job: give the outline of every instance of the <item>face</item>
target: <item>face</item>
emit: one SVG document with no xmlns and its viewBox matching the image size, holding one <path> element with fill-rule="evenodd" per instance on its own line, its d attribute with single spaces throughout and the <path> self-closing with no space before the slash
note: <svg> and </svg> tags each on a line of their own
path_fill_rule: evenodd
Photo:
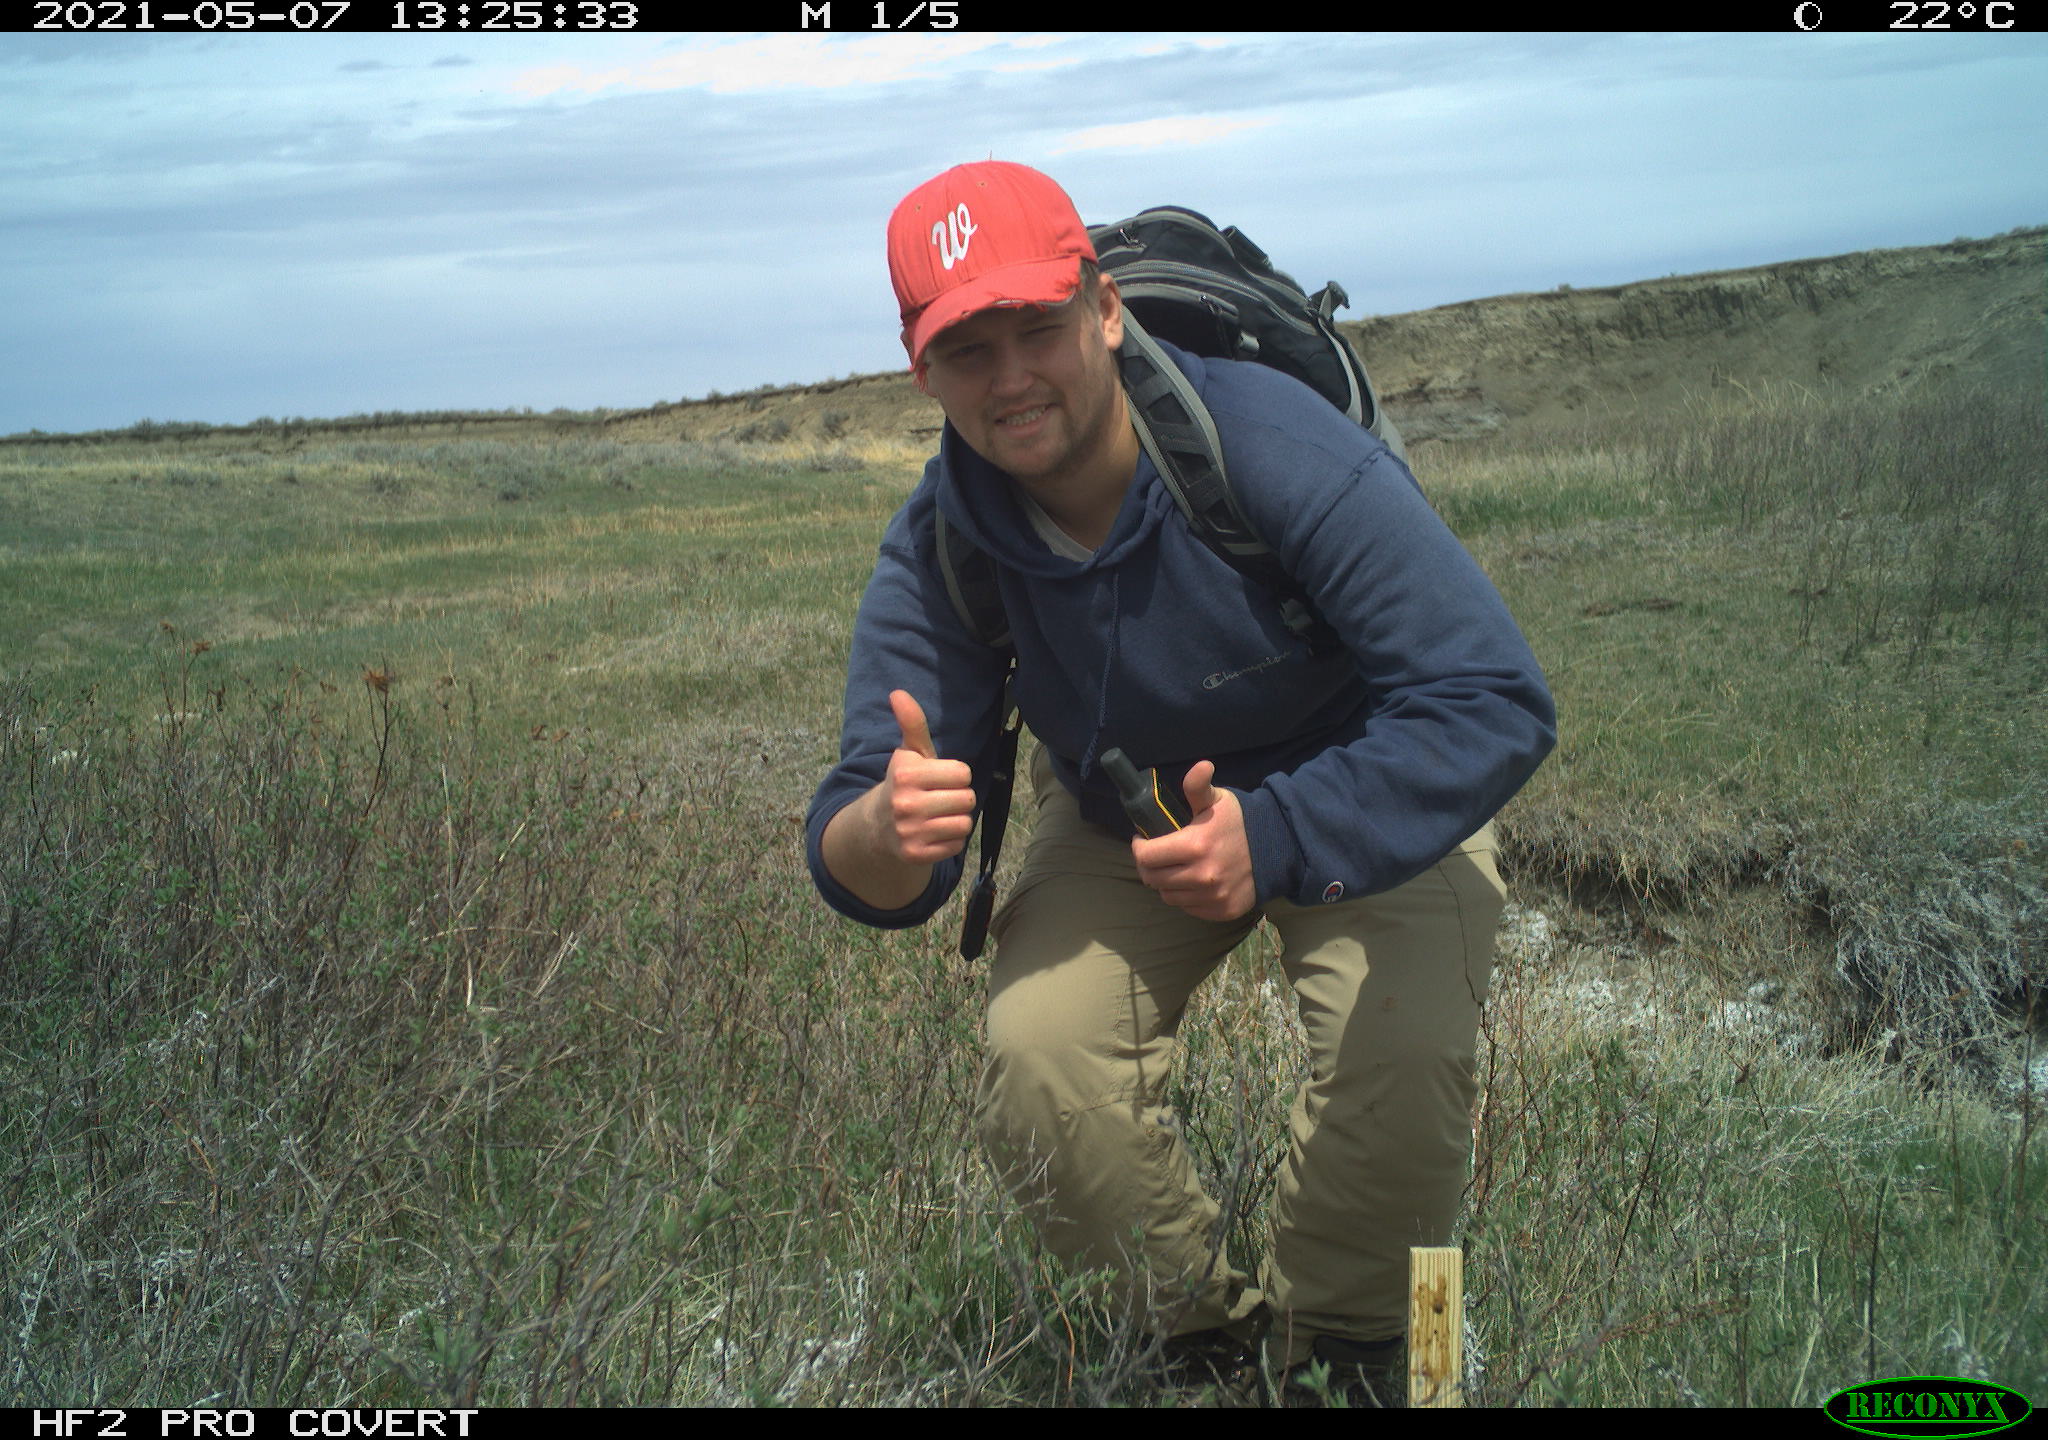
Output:
<svg viewBox="0 0 2048 1440">
<path fill-rule="evenodd" d="M 1122 338 L 1121 307 L 1113 279 L 1103 276 L 1093 306 L 1083 294 L 1058 308 L 1012 307 L 986 310 L 942 331 L 926 346 L 925 390 L 939 401 L 955 429 L 982 458 L 1022 481 L 1056 481 L 1082 476 L 1113 457 L 1120 432 L 1128 423 L 1114 353 Z"/>
</svg>

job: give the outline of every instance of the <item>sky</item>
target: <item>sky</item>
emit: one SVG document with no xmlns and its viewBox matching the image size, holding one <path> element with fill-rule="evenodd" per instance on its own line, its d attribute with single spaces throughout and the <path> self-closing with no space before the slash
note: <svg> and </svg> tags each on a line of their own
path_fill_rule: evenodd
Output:
<svg viewBox="0 0 2048 1440">
<path fill-rule="evenodd" d="M 1240 227 L 1309 288 L 1340 279 L 1354 319 L 1521 291 L 1600 285 L 2000 232 L 2048 220 L 2048 36 L 2036 34 L 807 34 L 0 34 L 0 434 L 396 410 L 620 407 L 902 368 L 883 232 L 898 198 L 947 166 L 992 157 L 1034 165 L 1060 180 L 1089 224 L 1174 202 Z"/>
</svg>

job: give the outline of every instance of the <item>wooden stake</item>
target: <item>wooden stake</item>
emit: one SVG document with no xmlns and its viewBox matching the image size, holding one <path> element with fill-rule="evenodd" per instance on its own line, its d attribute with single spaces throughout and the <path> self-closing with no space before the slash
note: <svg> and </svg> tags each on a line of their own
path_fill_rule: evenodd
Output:
<svg viewBox="0 0 2048 1440">
<path fill-rule="evenodd" d="M 1463 1379 L 1462 1250 L 1458 1247 L 1411 1247 L 1411 1297 L 1408 1336 L 1409 1404 L 1413 1407 L 1463 1407 Z"/>
</svg>

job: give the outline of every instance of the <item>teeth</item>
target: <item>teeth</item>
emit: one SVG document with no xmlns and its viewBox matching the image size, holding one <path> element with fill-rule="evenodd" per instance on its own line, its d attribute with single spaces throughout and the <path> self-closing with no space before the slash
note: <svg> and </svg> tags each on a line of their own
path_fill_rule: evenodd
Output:
<svg viewBox="0 0 2048 1440">
<path fill-rule="evenodd" d="M 1000 423 L 1012 426 L 1022 426 L 1034 422 L 1043 415 L 1048 407 L 1043 405 L 1026 412 L 1004 418 Z"/>
</svg>

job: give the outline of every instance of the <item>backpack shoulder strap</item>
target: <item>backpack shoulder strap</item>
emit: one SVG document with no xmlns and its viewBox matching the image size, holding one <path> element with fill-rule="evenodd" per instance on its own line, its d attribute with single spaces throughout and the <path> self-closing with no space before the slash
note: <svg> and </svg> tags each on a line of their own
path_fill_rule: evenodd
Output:
<svg viewBox="0 0 2048 1440">
<path fill-rule="evenodd" d="M 995 649 L 1010 648 L 1011 634 L 996 578 L 994 562 L 959 530 L 948 523 L 941 507 L 933 506 L 936 556 L 949 599 L 963 624 L 975 639 Z"/>
<path fill-rule="evenodd" d="M 975 960 L 983 950 L 996 898 L 996 874 L 1010 810 L 1022 720 L 1014 696 L 1016 657 L 991 558 L 946 520 L 942 508 L 933 507 L 936 556 L 948 596 L 963 625 L 980 643 L 1009 652 L 1000 702 L 1001 726 L 987 754 L 976 764 L 976 787 L 981 796 L 979 867 L 964 914 L 959 952 L 964 960 Z"/>
<path fill-rule="evenodd" d="M 1233 568 L 1278 598 L 1286 627 L 1318 657 L 1338 649 L 1342 643 L 1315 610 L 1307 594 L 1246 519 L 1229 484 L 1213 420 L 1187 378 L 1126 308 L 1119 363 L 1142 443 L 1196 537 Z"/>
<path fill-rule="evenodd" d="M 1196 537 L 1226 563 L 1277 598 L 1286 627 L 1318 657 L 1335 651 L 1342 645 L 1309 598 L 1243 514 L 1229 483 L 1214 422 L 1189 381 L 1126 307 L 1119 365 L 1141 442 Z M 943 509 L 933 507 L 936 558 L 952 606 L 971 636 L 994 649 L 1011 648 L 1011 634 L 991 558 L 946 520 Z"/>
</svg>

